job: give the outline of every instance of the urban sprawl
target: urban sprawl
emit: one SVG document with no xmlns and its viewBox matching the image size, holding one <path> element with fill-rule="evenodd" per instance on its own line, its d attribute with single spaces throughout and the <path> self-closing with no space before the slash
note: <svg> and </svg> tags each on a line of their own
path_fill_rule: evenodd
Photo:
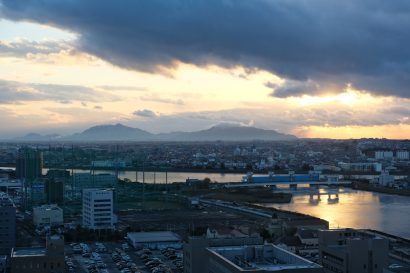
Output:
<svg viewBox="0 0 410 273">
<path fill-rule="evenodd" d="M 335 194 L 329 194 L 329 202 L 338 202 L 337 188 L 347 188 L 396 195 L 410 196 L 410 141 L 377 139 L 339 140 L 315 139 L 299 139 L 290 141 L 206 142 L 54 142 L 0 143 L 0 272 L 23 273 L 42 273 L 83 272 L 87 273 L 176 272 L 184 273 L 271 272 L 318 272 L 355 273 L 410 272 L 410 239 L 372 229 L 330 228 L 328 221 L 310 215 L 264 206 L 263 202 L 283 204 L 292 202 L 293 193 L 303 187 L 311 190 L 312 205 L 320 200 L 320 188 L 335 189 Z"/>
</svg>

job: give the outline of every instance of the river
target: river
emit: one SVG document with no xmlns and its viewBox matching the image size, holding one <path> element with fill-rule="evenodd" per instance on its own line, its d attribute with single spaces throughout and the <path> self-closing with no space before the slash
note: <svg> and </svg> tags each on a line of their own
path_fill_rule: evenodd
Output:
<svg viewBox="0 0 410 273">
<path fill-rule="evenodd" d="M 291 191 L 294 195 L 290 204 L 262 204 L 265 206 L 298 212 L 315 216 L 329 221 L 331 228 L 345 227 L 358 228 L 368 228 L 378 230 L 410 239 L 410 197 L 376 193 L 354 190 L 349 188 L 331 189 L 324 187 L 320 188 L 321 197 L 319 201 L 317 195 L 311 197 L 312 189 L 299 187 L 296 191 Z M 181 172 L 161 172 L 145 172 L 145 177 L 142 172 L 138 172 L 138 181 L 142 181 L 144 177 L 146 183 L 165 183 L 168 178 L 168 183 L 177 182 L 183 182 L 188 178 L 192 178 L 203 179 L 207 177 L 216 182 L 240 182 L 243 174 L 221 174 L 217 173 Z M 122 179 L 126 178 L 135 181 L 136 177 L 135 172 L 129 171 L 119 172 L 119 177 Z M 327 192 L 335 193 L 335 191 L 339 191 L 338 195 L 340 199 L 336 200 L 334 194 L 331 196 L 332 200 L 328 200 Z M 84 170 L 74 170 L 75 173 L 82 172 L 87 172 Z M 97 171 L 94 173 L 107 173 L 107 171 Z M 284 191 L 290 191 L 286 188 L 278 189 Z M 48 169 L 42 169 L 45 175 Z"/>
<path fill-rule="evenodd" d="M 317 195 L 311 196 L 312 190 L 308 189 L 299 189 L 292 192 L 294 195 L 290 204 L 263 204 L 264 206 L 277 208 L 312 215 L 327 220 L 332 228 L 344 227 L 373 229 L 410 239 L 410 197 L 377 193 L 355 190 L 348 188 L 339 188 L 338 201 L 335 197 L 335 193 L 338 189 L 329 189 L 325 187 L 320 189 L 321 196 L 319 201 Z M 326 193 L 333 193 L 330 201 Z"/>
<path fill-rule="evenodd" d="M 155 172 L 144 172 L 139 171 L 137 175 L 135 171 L 119 171 L 118 175 L 120 179 L 128 179 L 135 182 L 137 177 L 139 182 L 145 181 L 145 183 L 160 183 L 185 182 L 187 178 L 195 179 L 199 179 L 210 178 L 214 182 L 224 183 L 229 182 L 240 182 L 245 174 L 231 173 L 218 173 L 196 172 Z M 107 170 L 97 170 L 93 172 L 96 174 L 106 173 L 110 173 L 114 174 L 115 172 Z M 74 173 L 80 173 L 89 172 L 89 170 L 73 169 Z M 43 167 L 42 173 L 45 175 L 49 169 Z M 13 167 L 0 167 L 0 169 L 16 169 Z M 70 171 L 72 169 L 66 169 Z"/>
</svg>

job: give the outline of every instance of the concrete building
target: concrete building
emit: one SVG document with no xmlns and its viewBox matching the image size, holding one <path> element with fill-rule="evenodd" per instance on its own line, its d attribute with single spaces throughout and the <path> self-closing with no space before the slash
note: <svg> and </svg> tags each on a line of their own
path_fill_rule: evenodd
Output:
<svg viewBox="0 0 410 273">
<path fill-rule="evenodd" d="M 11 273 L 61 273 L 65 272 L 65 263 L 64 242 L 64 238 L 59 235 L 53 235 L 47 237 L 46 242 L 46 248 L 39 247 L 23 248 L 17 248 L 13 250 L 11 254 L 10 261 Z"/>
<path fill-rule="evenodd" d="M 126 167 L 126 163 L 127 162 L 123 161 L 104 160 L 100 161 L 92 161 L 91 165 L 94 167 L 99 168 L 124 168 Z"/>
<path fill-rule="evenodd" d="M 10 190 L 17 191 L 21 191 L 23 187 L 23 184 L 21 180 L 19 179 L 14 179 L 0 178 L 0 189 L 6 192 L 7 192 Z"/>
<path fill-rule="evenodd" d="M 38 178 L 41 178 L 42 174 L 43 160 L 42 152 L 33 149 L 27 148 L 23 148 L 19 150 L 16 161 L 16 177 L 20 179 L 24 179 L 27 181 L 32 181 Z"/>
<path fill-rule="evenodd" d="M 0 255 L 10 255 L 12 248 L 14 248 L 16 243 L 16 209 L 14 205 L 6 194 L 0 192 Z"/>
<path fill-rule="evenodd" d="M 297 230 L 296 236 L 298 237 L 302 244 L 309 246 L 316 247 L 318 247 L 319 242 L 318 235 L 318 231 L 315 229 L 308 229 L 302 228 Z"/>
<path fill-rule="evenodd" d="M 341 169 L 345 171 L 362 172 L 381 172 L 382 170 L 382 164 L 378 163 L 366 163 L 368 162 L 362 163 L 349 163 L 339 162 L 338 165 Z"/>
<path fill-rule="evenodd" d="M 61 208 L 54 204 L 55 205 L 43 205 L 38 207 L 34 207 L 33 210 L 33 222 L 35 226 L 43 226 L 47 225 L 54 226 L 59 226 L 64 224 L 63 215 L 63 211 Z"/>
<path fill-rule="evenodd" d="M 351 229 L 338 229 L 336 230 L 323 230 L 319 231 L 319 260 L 325 271 L 325 273 L 354 273 L 382 273 L 384 269 L 388 267 L 388 263 L 389 243 L 387 239 L 382 238 L 369 235 L 369 234 Z"/>
<path fill-rule="evenodd" d="M 395 180 L 395 179 L 394 175 L 390 175 L 388 171 L 382 171 L 377 180 L 378 184 L 384 186 L 389 186 L 393 184 Z"/>
<path fill-rule="evenodd" d="M 7 269 L 7 256 L 0 256 L 0 273 L 5 273 Z"/>
<path fill-rule="evenodd" d="M 283 232 L 287 232 L 285 231 L 290 230 L 307 229 L 315 230 L 320 229 L 327 229 L 329 228 L 329 224 L 330 223 L 325 220 L 317 218 L 298 218 L 294 219 L 290 219 L 284 220 L 282 224 Z"/>
<path fill-rule="evenodd" d="M 410 155 L 409 151 L 405 150 L 399 150 L 397 151 L 396 152 L 396 158 L 399 160 L 408 160 L 410 159 Z"/>
<path fill-rule="evenodd" d="M 83 227 L 86 228 L 95 230 L 98 229 L 115 229 L 115 225 L 117 221 L 114 212 L 114 191 L 111 189 L 83 189 L 83 203 L 82 207 L 83 213 Z"/>
<path fill-rule="evenodd" d="M 315 173 L 313 172 L 309 174 L 296 174 L 292 172 L 288 174 L 284 175 L 275 174 L 272 172 L 270 172 L 269 175 L 253 175 L 253 173 L 248 173 L 247 175 L 242 177 L 242 182 L 247 183 L 260 183 L 279 182 L 277 183 L 284 182 L 300 182 L 319 181 L 320 177 L 319 173 Z"/>
<path fill-rule="evenodd" d="M 225 227 L 220 227 L 218 228 L 208 228 L 207 230 L 206 237 L 209 238 L 222 239 L 226 238 L 241 237 L 248 237 L 247 235 L 236 229 L 232 229 Z"/>
<path fill-rule="evenodd" d="M 210 247 L 236 246 L 253 245 L 263 244 L 263 238 L 258 235 L 256 236 L 239 237 L 221 238 L 208 238 L 204 236 L 200 236 L 188 237 L 187 242 L 185 242 L 183 247 L 184 251 L 184 273 L 208 273 L 208 262 L 204 258 L 207 254 L 207 248 Z"/>
<path fill-rule="evenodd" d="M 258 273 L 279 272 L 308 273 L 323 273 L 323 268 L 316 264 L 272 244 L 266 244 L 264 245 L 238 246 L 216 247 L 207 248 L 208 272 L 217 273 L 243 273 L 247 272 Z"/>
<path fill-rule="evenodd" d="M 153 232 L 133 232 L 127 233 L 127 238 L 130 244 L 136 249 L 148 248 L 151 249 L 161 249 L 169 247 L 176 248 L 176 249 L 181 248 L 182 244 L 181 243 L 181 238 L 176 234 L 172 232 L 168 231 L 155 231 Z"/>
<path fill-rule="evenodd" d="M 393 159 L 393 155 L 394 155 L 393 151 L 387 150 L 377 150 L 379 151 L 375 151 L 375 159 L 382 160 L 388 160 Z"/>
<path fill-rule="evenodd" d="M 56 203 L 57 204 L 62 204 L 64 201 L 64 182 L 63 180 L 55 179 L 47 179 L 45 183 L 45 193 L 46 195 L 47 203 L 52 204 Z"/>
<path fill-rule="evenodd" d="M 34 181 L 30 182 L 31 186 L 28 191 L 29 191 L 30 207 L 35 206 L 41 205 L 47 202 L 46 189 L 46 183 L 44 179 L 35 179 Z"/>
<path fill-rule="evenodd" d="M 117 177 L 113 174 L 105 173 L 93 175 L 92 174 L 87 172 L 88 173 L 77 173 L 73 174 L 73 181 L 74 189 L 76 190 L 80 190 L 90 188 L 108 188 L 115 187 L 118 181 Z"/>
<path fill-rule="evenodd" d="M 323 172 L 327 171 L 334 172 L 338 172 L 342 169 L 339 167 L 334 166 L 332 165 L 321 164 L 317 165 L 313 165 L 313 170 L 317 172 Z"/>
</svg>

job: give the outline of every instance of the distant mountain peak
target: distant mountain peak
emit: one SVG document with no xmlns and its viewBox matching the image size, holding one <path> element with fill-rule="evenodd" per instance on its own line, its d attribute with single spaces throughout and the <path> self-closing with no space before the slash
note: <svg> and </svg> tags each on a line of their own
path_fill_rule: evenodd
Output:
<svg viewBox="0 0 410 273">
<path fill-rule="evenodd" d="M 146 131 L 136 128 L 126 126 L 120 123 L 115 124 L 106 124 L 94 126 L 89 128 L 85 130 L 81 133 L 73 135 L 71 138 L 75 140 L 82 140 L 93 141 L 91 140 L 100 141 L 128 141 L 149 140 L 153 135 Z"/>
<path fill-rule="evenodd" d="M 28 134 L 24 137 L 16 139 L 19 141 L 50 141 L 54 140 L 73 141 L 250 141 L 257 140 L 264 141 L 287 140 L 293 140 L 298 138 L 294 136 L 280 133 L 274 130 L 269 130 L 248 126 L 244 126 L 228 123 L 222 123 L 203 130 L 191 132 L 177 132 L 157 134 L 153 134 L 144 130 L 127 126 L 120 123 L 114 124 L 105 124 L 93 126 L 81 132 L 66 137 L 62 137 L 58 135 L 42 135 L 35 133 Z"/>
</svg>

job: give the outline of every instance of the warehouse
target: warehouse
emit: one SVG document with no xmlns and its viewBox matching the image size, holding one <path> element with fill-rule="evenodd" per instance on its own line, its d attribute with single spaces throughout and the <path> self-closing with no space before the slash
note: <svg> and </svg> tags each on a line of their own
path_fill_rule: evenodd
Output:
<svg viewBox="0 0 410 273">
<path fill-rule="evenodd" d="M 179 249 L 182 247 L 181 238 L 176 234 L 172 232 L 168 231 L 157 231 L 153 232 L 131 232 L 127 234 L 127 238 L 130 244 L 136 249 L 148 248 L 151 249 L 164 249 L 169 247 Z"/>
</svg>

